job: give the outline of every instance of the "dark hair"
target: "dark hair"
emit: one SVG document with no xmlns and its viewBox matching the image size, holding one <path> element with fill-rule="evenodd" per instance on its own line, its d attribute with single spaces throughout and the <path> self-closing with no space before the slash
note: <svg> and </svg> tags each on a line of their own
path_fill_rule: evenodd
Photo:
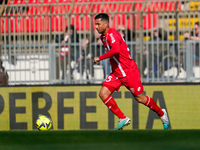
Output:
<svg viewBox="0 0 200 150">
<path fill-rule="evenodd" d="M 71 28 L 74 32 L 74 25 L 70 25 L 70 30 Z M 68 31 L 68 26 L 66 26 L 66 31 Z"/>
<path fill-rule="evenodd" d="M 195 25 L 199 26 L 199 22 L 195 22 Z"/>
<path fill-rule="evenodd" d="M 98 19 L 102 19 L 100 20 L 104 21 L 102 20 L 107 21 L 109 22 L 109 18 L 108 14 L 104 13 L 101 13 L 95 16 L 95 20 Z"/>
</svg>

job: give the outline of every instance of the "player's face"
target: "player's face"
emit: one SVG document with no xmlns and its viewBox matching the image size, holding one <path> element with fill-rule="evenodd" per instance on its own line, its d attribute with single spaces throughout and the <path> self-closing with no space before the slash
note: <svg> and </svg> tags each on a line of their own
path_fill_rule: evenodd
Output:
<svg viewBox="0 0 200 150">
<path fill-rule="evenodd" d="M 103 21 L 100 19 L 96 19 L 95 22 L 95 27 L 97 31 L 101 34 L 105 35 L 106 30 L 108 26 L 108 22 L 103 20 Z"/>
</svg>

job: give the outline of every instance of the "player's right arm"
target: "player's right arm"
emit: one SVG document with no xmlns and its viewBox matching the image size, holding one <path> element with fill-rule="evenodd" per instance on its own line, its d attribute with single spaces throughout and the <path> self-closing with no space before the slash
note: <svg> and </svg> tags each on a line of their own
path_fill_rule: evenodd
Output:
<svg viewBox="0 0 200 150">
<path fill-rule="evenodd" d="M 119 53 L 120 51 L 119 45 L 118 47 L 116 46 L 117 47 L 112 47 L 109 51 L 104 54 L 100 56 L 99 57 L 100 61 L 101 60 L 105 59 L 110 58 Z"/>
<path fill-rule="evenodd" d="M 101 60 L 113 57 L 114 55 L 115 57 L 115 55 L 120 53 L 120 42 L 117 38 L 116 39 L 113 35 L 112 33 L 112 39 L 109 35 L 108 39 L 108 43 L 110 43 L 109 46 L 110 46 L 110 50 L 104 54 L 100 56 L 99 57 L 100 61 Z"/>
<path fill-rule="evenodd" d="M 94 63 L 95 64 L 96 64 L 100 61 L 99 57 L 94 57 L 93 61 Z"/>
</svg>

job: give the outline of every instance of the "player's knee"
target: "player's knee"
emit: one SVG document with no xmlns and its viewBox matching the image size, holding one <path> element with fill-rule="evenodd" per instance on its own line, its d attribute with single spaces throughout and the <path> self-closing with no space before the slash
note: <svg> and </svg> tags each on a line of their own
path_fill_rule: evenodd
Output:
<svg viewBox="0 0 200 150">
<path fill-rule="evenodd" d="M 138 97 L 136 98 L 135 99 L 140 103 L 142 103 L 142 99 Z"/>
<path fill-rule="evenodd" d="M 100 91 L 99 96 L 102 100 L 105 99 L 105 95 L 102 91 L 101 93 Z"/>
<path fill-rule="evenodd" d="M 99 96 L 102 100 L 105 100 L 108 96 L 106 92 L 100 91 Z"/>
<path fill-rule="evenodd" d="M 135 98 L 139 103 L 143 103 L 143 105 L 146 101 L 146 96 L 142 95 L 138 96 L 135 96 Z"/>
</svg>

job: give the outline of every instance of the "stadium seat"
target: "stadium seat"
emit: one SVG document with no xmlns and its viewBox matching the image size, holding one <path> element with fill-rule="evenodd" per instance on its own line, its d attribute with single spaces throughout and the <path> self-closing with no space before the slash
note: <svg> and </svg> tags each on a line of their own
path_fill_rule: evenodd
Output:
<svg viewBox="0 0 200 150">
<path fill-rule="evenodd" d="M 0 33 L 4 33 L 4 29 L 5 31 L 4 26 L 4 22 L 2 17 L 0 17 Z"/>
<path fill-rule="evenodd" d="M 68 23 L 67 18 L 64 17 L 64 14 L 67 14 L 70 9 L 71 5 L 63 5 L 67 3 L 72 3 L 68 0 L 29 0 L 28 2 L 23 0 L 14 0 L 13 2 L 9 1 L 8 5 L 19 5 L 28 3 L 29 4 L 40 4 L 38 5 L 33 5 L 28 8 L 27 14 L 35 16 L 35 17 L 26 16 L 22 16 L 19 20 L 12 16 L 10 22 L 11 26 L 10 32 L 48 32 L 49 30 L 56 31 L 64 31 Z M 112 27 L 115 28 L 120 25 L 126 26 L 128 29 L 132 28 L 132 23 L 131 25 L 132 18 L 124 14 L 133 9 L 133 4 L 129 3 L 123 3 L 118 5 L 114 2 L 119 2 L 119 0 L 105 0 L 103 4 L 94 4 L 92 10 L 92 11 L 97 13 L 102 12 L 108 13 L 109 12 L 119 12 L 119 14 L 113 16 L 111 15 L 113 20 Z M 91 30 L 89 23 L 91 19 L 94 19 L 94 14 L 92 17 L 86 14 L 90 12 L 91 5 L 81 4 L 81 2 L 88 2 L 88 0 L 79 0 L 75 0 L 75 5 L 72 11 L 73 15 L 71 17 L 71 24 L 75 25 L 77 30 Z M 144 11 L 175 11 L 175 2 L 160 2 L 162 3 L 155 2 L 145 6 Z M 143 28 L 146 29 L 154 28 L 158 26 L 158 17 L 157 13 L 147 13 L 144 17 L 143 24 Z M 50 18 L 47 16 L 43 16 L 40 14 L 48 14 L 50 10 L 49 6 L 43 5 L 48 3 L 56 3 L 60 4 L 51 6 L 51 14 L 54 15 Z M 4 24 L 1 31 L 8 33 L 8 19 L 3 20 L 0 21 Z M 135 23 L 136 30 L 140 28 L 139 24 L 141 15 L 139 13 L 135 15 L 136 20 Z M 141 0 L 137 2 L 139 3 L 135 3 L 135 10 L 139 12 L 141 10 L 142 6 Z M 103 2 L 103 0 L 89 0 L 91 2 Z M 48 23 L 51 18 L 51 30 Z M 180 5 L 178 5 L 178 9 L 181 10 Z M 93 30 L 95 27 L 93 24 Z"/>
<path fill-rule="evenodd" d="M 60 15 L 54 15 L 56 16 L 52 16 L 51 19 L 51 27 L 52 31 L 64 31 L 65 27 L 67 23 L 66 22 L 68 21 L 63 19 L 64 17 Z M 63 25 L 64 22 L 64 27 Z"/>
<path fill-rule="evenodd" d="M 8 33 L 10 29 L 11 34 L 13 32 L 19 32 L 19 28 L 18 24 L 20 24 L 18 22 L 19 18 L 15 17 L 10 17 L 10 27 L 11 27 L 9 30 L 9 21 L 7 17 L 4 19 L 2 17 L 2 33 Z"/>
<path fill-rule="evenodd" d="M 47 16 L 38 16 L 36 17 L 23 17 L 20 23 L 20 31 L 23 32 L 48 32 L 49 30 L 49 17 Z"/>
</svg>

